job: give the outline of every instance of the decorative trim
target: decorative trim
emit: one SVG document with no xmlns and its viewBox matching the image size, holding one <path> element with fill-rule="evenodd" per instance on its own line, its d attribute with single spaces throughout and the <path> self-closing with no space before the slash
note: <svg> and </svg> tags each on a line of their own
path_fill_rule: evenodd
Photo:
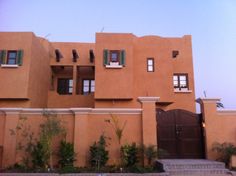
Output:
<svg viewBox="0 0 236 176">
<path fill-rule="evenodd" d="M 71 111 L 75 114 L 89 114 L 91 112 L 92 108 L 70 108 Z"/>
<path fill-rule="evenodd" d="M 222 110 L 217 110 L 217 114 L 220 115 L 231 115 L 236 116 L 236 109 L 220 109 Z"/>
<path fill-rule="evenodd" d="M 19 114 L 22 110 L 22 108 L 0 108 L 0 111 L 5 112 L 7 114 Z"/>
<path fill-rule="evenodd" d="M 91 114 L 140 114 L 142 113 L 142 109 L 128 108 L 95 108 L 94 110 L 93 108 Z"/>
<path fill-rule="evenodd" d="M 20 67 L 16 64 L 13 65 L 9 64 L 1 64 L 1 67 L 4 68 L 17 68 Z"/>
<path fill-rule="evenodd" d="M 199 103 L 205 102 L 208 103 L 215 103 L 220 101 L 222 99 L 218 98 L 200 98 L 196 99 L 196 102 Z"/>
<path fill-rule="evenodd" d="M 192 90 L 174 90 L 174 93 L 192 93 Z"/>
<path fill-rule="evenodd" d="M 141 103 L 146 102 L 155 102 L 159 101 L 160 97 L 138 97 L 138 101 L 143 102 Z"/>
<path fill-rule="evenodd" d="M 105 65 L 106 68 L 110 68 L 119 69 L 124 67 L 121 65 Z"/>
<path fill-rule="evenodd" d="M 25 114 L 41 114 L 46 111 L 47 112 L 51 112 L 57 114 L 98 114 L 140 114 L 142 113 L 142 109 L 134 108 L 0 108 L 0 111 L 2 111 L 6 113 L 7 114 L 20 114 L 18 113 Z"/>
</svg>

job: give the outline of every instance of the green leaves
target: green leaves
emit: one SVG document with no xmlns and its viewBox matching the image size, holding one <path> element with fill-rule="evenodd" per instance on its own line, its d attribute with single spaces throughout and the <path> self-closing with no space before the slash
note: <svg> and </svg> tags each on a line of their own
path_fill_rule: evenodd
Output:
<svg viewBox="0 0 236 176">
<path fill-rule="evenodd" d="M 226 163 L 227 167 L 229 165 L 230 159 L 232 155 L 236 154 L 236 146 L 235 148 L 234 144 L 225 142 L 223 143 L 221 143 L 215 142 L 212 147 L 212 151 L 213 151 L 219 154 L 218 160 Z"/>
<path fill-rule="evenodd" d="M 101 135 L 99 141 L 97 142 L 93 142 L 95 143 L 91 146 L 90 147 L 90 164 L 92 167 L 96 167 L 98 171 L 101 167 L 105 166 L 109 158 L 109 153 L 106 149 L 106 143 L 105 136 L 103 135 Z"/>
<path fill-rule="evenodd" d="M 70 143 L 65 141 L 61 141 L 59 150 L 58 155 L 60 159 L 59 158 L 59 163 L 61 167 L 62 168 L 68 166 L 73 166 L 73 162 L 76 161 L 75 156 L 74 148 L 73 143 Z"/>
<path fill-rule="evenodd" d="M 126 167 L 131 167 L 137 164 L 138 162 L 138 156 L 139 150 L 137 146 L 136 147 L 136 143 L 132 143 L 131 145 L 129 144 L 123 145 L 121 148 L 121 156 L 122 162 L 125 168 Z"/>
</svg>

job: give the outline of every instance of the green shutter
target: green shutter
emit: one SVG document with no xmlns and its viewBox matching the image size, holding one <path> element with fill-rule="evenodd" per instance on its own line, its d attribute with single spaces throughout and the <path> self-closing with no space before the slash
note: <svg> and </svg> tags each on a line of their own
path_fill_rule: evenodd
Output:
<svg viewBox="0 0 236 176">
<path fill-rule="evenodd" d="M 21 66 L 23 62 L 23 50 L 18 50 L 17 53 L 17 62 L 19 66 Z"/>
<path fill-rule="evenodd" d="M 125 66 L 125 59 L 126 55 L 125 50 L 121 50 L 121 61 L 120 59 L 121 65 Z"/>
<path fill-rule="evenodd" d="M 106 49 L 104 49 L 103 54 L 103 62 L 104 66 L 107 65 L 108 65 L 108 62 L 109 58 L 108 60 L 109 55 L 109 51 Z"/>
<path fill-rule="evenodd" d="M 0 53 L 0 64 L 6 64 L 6 57 L 5 59 L 6 55 L 6 50 L 1 50 Z"/>
</svg>

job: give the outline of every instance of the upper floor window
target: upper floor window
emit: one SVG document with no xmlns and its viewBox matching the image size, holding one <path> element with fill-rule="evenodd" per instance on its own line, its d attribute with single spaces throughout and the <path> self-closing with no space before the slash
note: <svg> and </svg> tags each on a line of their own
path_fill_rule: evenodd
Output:
<svg viewBox="0 0 236 176">
<path fill-rule="evenodd" d="M 154 59 L 152 58 L 148 58 L 147 61 L 147 71 L 150 72 L 154 72 Z"/>
<path fill-rule="evenodd" d="M 83 81 L 83 94 L 86 95 L 90 93 L 93 93 L 95 90 L 95 81 L 93 80 L 86 79 L 84 80 Z"/>
<path fill-rule="evenodd" d="M 121 68 L 125 66 L 125 50 L 109 50 L 105 49 L 103 54 L 104 58 L 104 66 L 107 68 Z"/>
<path fill-rule="evenodd" d="M 72 94 L 73 90 L 73 79 L 67 78 L 59 78 L 58 81 L 57 92 L 60 94 L 64 95 L 68 94 Z"/>
<path fill-rule="evenodd" d="M 7 60 L 6 64 L 13 65 L 15 65 L 17 62 L 17 51 L 8 51 Z"/>
<path fill-rule="evenodd" d="M 188 74 L 174 74 L 173 77 L 173 81 L 174 89 L 177 90 L 188 90 Z"/>
<path fill-rule="evenodd" d="M 2 67 L 5 66 L 10 65 L 8 66 L 22 65 L 23 54 L 23 50 L 0 50 L 0 63 Z"/>
</svg>

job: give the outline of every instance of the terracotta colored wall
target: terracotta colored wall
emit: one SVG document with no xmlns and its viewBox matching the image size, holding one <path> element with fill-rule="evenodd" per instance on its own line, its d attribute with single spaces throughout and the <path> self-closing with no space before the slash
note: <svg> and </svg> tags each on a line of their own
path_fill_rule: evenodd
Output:
<svg viewBox="0 0 236 176">
<path fill-rule="evenodd" d="M 29 98 L 28 90 L 29 82 L 29 73 L 31 56 L 31 52 L 33 33 L 29 32 L 23 32 L 19 33 L 11 32 L 1 32 L 0 35 L 0 49 L 3 50 L 18 50 L 23 49 L 24 51 L 23 61 L 23 65 L 18 67 L 19 68 L 6 68 L 0 67 L 0 75 L 5 75 L 0 77 L 0 86 L 1 84 L 0 93 L 0 98 Z"/>
<path fill-rule="evenodd" d="M 4 134 L 5 120 L 5 113 L 0 111 L 0 146 L 3 146 Z"/>
<path fill-rule="evenodd" d="M 192 55 L 191 36 L 184 36 L 181 38 L 164 38 L 156 36 L 149 36 L 139 37 L 129 34 L 117 34 L 97 33 L 96 38 L 96 78 L 95 107 L 141 107 L 137 100 L 138 96 L 149 96 L 160 97 L 159 101 L 162 105 L 165 104 L 167 109 L 184 109 L 195 112 L 195 96 L 194 85 L 193 68 Z M 126 66 L 120 69 L 110 69 L 103 67 L 103 49 L 126 49 Z M 187 73 L 189 80 L 189 88 L 192 92 L 182 93 L 175 93 L 173 86 L 173 73 Z M 154 72 L 147 72 L 147 58 L 154 58 Z M 172 57 L 172 50 L 179 50 L 179 55 L 174 60 Z M 98 88 L 105 87 L 106 91 Z M 131 100 L 123 100 L 127 98 Z"/>
<path fill-rule="evenodd" d="M 61 108 L 80 107 L 94 107 L 94 95 L 92 94 L 84 96 L 85 95 L 60 95 L 55 91 L 50 91 L 48 97 L 48 107 L 51 108 Z"/>
<path fill-rule="evenodd" d="M 96 60 L 95 65 L 96 69 L 95 76 L 96 84 L 95 99 L 133 99 L 133 67 L 134 69 L 133 60 L 133 34 L 110 34 L 96 33 Z M 120 50 L 124 49 L 126 52 L 126 64 L 124 68 L 118 69 L 109 69 L 104 67 L 103 62 L 103 53 L 104 49 L 113 50 Z M 102 101 L 96 102 L 95 107 L 101 102 Z"/>
<path fill-rule="evenodd" d="M 104 134 L 106 137 L 111 138 L 107 141 L 110 159 L 108 164 L 113 164 L 118 162 L 119 154 L 119 149 L 121 145 L 128 143 L 136 142 L 138 144 L 142 144 L 142 129 L 141 110 L 137 109 L 125 109 L 121 110 L 107 109 L 76 108 L 72 109 L 48 109 L 48 111 L 55 112 L 58 118 L 60 118 L 66 128 L 67 133 L 66 140 L 74 143 L 77 160 L 74 165 L 81 166 L 88 165 L 89 152 L 89 148 L 94 142 L 99 140 L 100 135 Z M 6 167 L 22 160 L 22 156 L 28 156 L 22 151 L 16 150 L 17 144 L 21 143 L 24 147 L 28 141 L 21 135 L 21 131 L 18 131 L 15 136 L 10 133 L 10 129 L 15 129 L 21 122 L 23 125 L 22 129 L 27 129 L 28 133 L 33 132 L 35 138 L 39 138 L 39 126 L 43 123 L 44 119 L 42 115 L 42 109 L 23 109 L 19 108 L 17 109 L 0 109 L 7 113 L 6 114 L 7 121 L 0 121 L 0 125 L 4 125 L 3 132 L 1 137 L 3 141 L 3 167 Z M 111 119 L 111 114 L 114 114 L 118 118 L 120 127 L 126 124 L 120 146 L 119 144 L 112 125 L 105 120 Z M 64 137 L 60 136 L 53 141 L 54 151 L 58 151 L 59 142 Z M 53 159 L 55 166 L 58 158 L 54 155 Z M 25 117 L 28 119 L 22 122 L 21 118 Z"/>
<path fill-rule="evenodd" d="M 49 85 L 50 83 L 50 69 L 49 65 L 50 59 L 49 55 L 42 45 L 39 39 L 34 36 L 32 39 L 31 56 L 30 72 L 28 73 L 30 74 L 29 81 L 29 85 L 28 89 L 30 100 L 30 107 L 47 107 L 47 102 Z"/>
<path fill-rule="evenodd" d="M 216 102 L 220 99 L 201 99 L 200 102 L 203 115 L 205 121 L 206 149 L 206 157 L 209 159 L 215 159 L 217 158 L 216 154 L 212 150 L 212 146 L 214 142 L 222 143 L 225 142 L 230 142 L 236 145 L 236 110 L 217 110 L 216 106 Z"/>
</svg>

